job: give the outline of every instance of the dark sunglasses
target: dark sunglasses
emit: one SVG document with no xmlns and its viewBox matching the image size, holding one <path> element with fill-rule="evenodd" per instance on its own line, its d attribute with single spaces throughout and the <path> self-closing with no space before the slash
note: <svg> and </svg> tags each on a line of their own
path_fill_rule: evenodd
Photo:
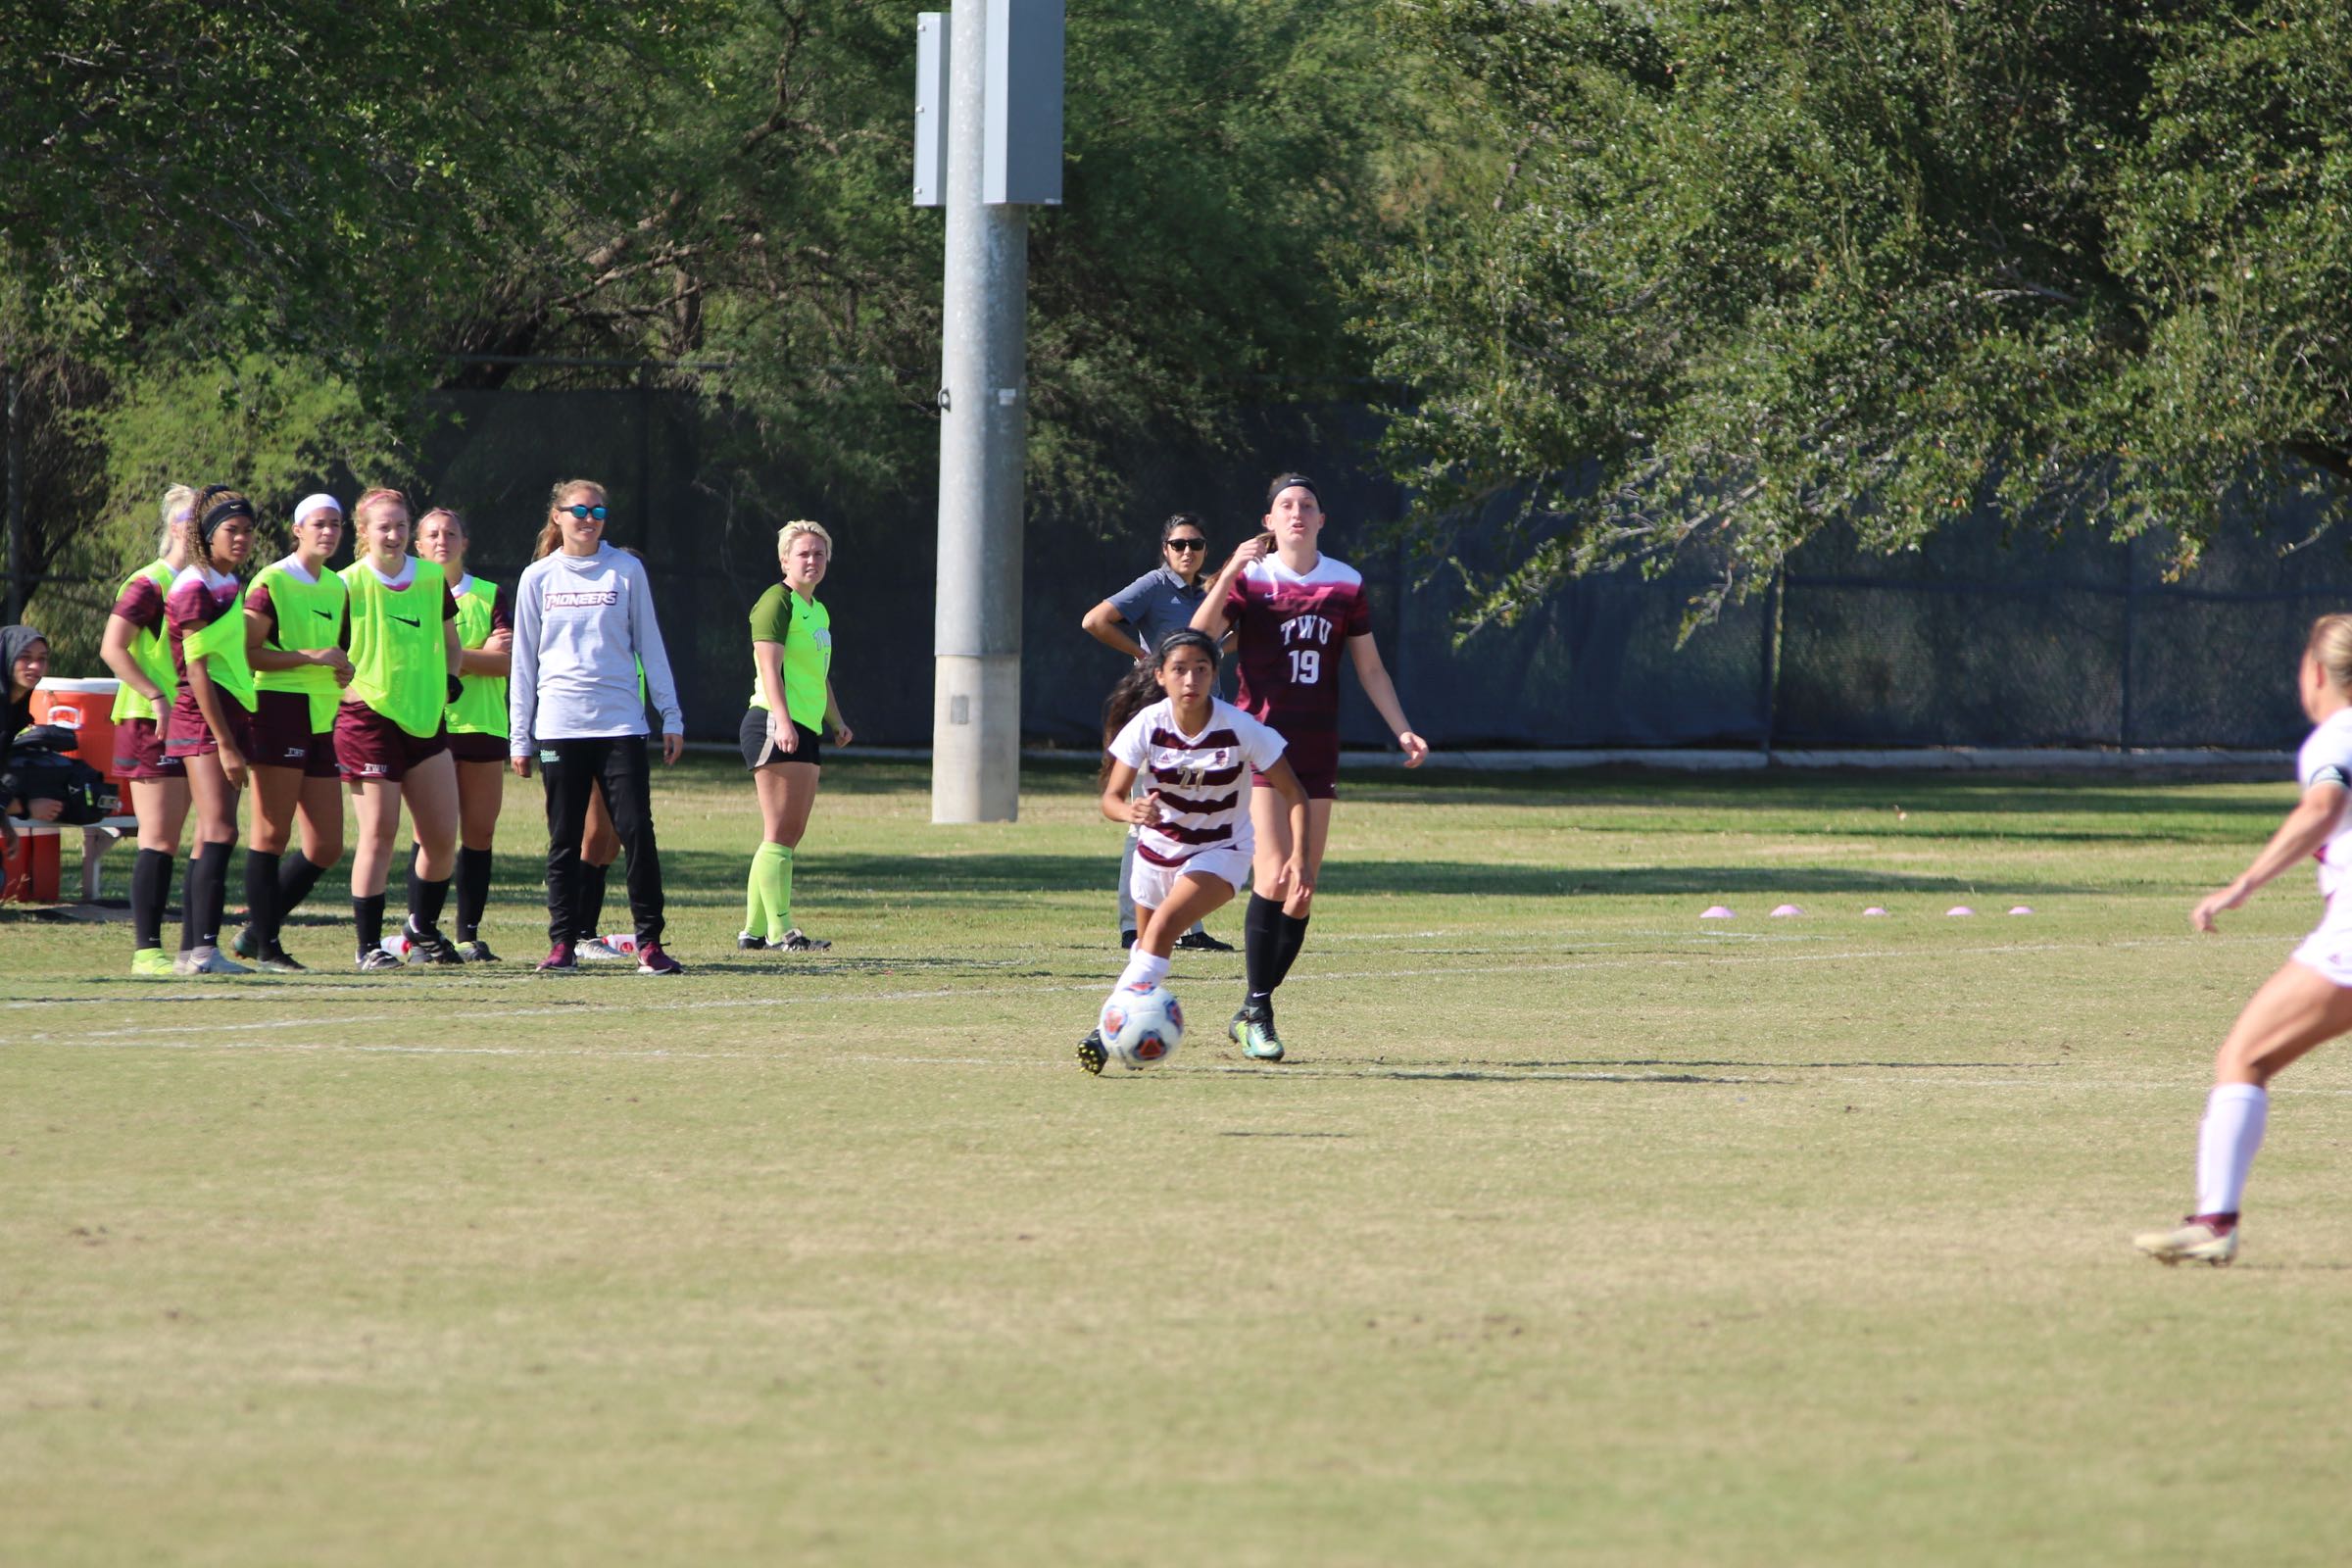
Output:
<svg viewBox="0 0 2352 1568">
<path fill-rule="evenodd" d="M 1205 538 L 1182 539 L 1172 538 L 1163 542 L 1165 548 L 1186 551 L 1204 550 L 1206 546 Z"/>
<path fill-rule="evenodd" d="M 592 507 L 581 504 L 573 504 L 557 510 L 569 513 L 576 520 L 586 520 L 592 517 L 601 522 L 608 518 L 608 509 L 601 505 Z"/>
</svg>

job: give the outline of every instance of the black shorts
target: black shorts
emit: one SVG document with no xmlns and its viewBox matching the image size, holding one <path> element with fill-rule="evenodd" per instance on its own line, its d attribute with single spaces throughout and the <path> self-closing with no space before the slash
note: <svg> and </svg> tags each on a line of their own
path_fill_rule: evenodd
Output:
<svg viewBox="0 0 2352 1568">
<path fill-rule="evenodd" d="M 771 745 L 768 733 L 769 710 L 748 707 L 740 728 L 739 737 L 745 766 L 750 769 L 781 762 L 801 762 L 821 766 L 822 740 L 818 731 L 795 722 L 791 726 L 797 738 L 796 749 L 788 753 Z"/>
</svg>

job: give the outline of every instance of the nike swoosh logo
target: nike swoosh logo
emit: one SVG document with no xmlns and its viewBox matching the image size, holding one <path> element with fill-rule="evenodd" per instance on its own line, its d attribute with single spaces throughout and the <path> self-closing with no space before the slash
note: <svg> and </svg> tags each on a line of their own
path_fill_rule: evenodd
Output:
<svg viewBox="0 0 2352 1568">
<path fill-rule="evenodd" d="M 420 623 L 419 619 L 393 614 L 392 618 L 414 627 L 418 627 Z"/>
<path fill-rule="evenodd" d="M 331 620 L 334 618 L 333 612 L 315 609 L 313 612 L 322 618 L 327 618 Z"/>
</svg>

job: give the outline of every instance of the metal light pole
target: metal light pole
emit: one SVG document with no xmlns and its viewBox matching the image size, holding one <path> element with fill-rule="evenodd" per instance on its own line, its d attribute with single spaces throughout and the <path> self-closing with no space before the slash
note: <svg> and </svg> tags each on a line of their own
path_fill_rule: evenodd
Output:
<svg viewBox="0 0 2352 1568">
<path fill-rule="evenodd" d="M 932 807 L 934 823 L 1012 820 L 1018 809 L 1024 463 L 1026 434 L 1025 350 L 1027 205 L 1059 202 L 1062 0 L 956 0 L 952 18 L 935 12 L 919 18 L 916 203 L 946 207 L 942 366 Z"/>
</svg>

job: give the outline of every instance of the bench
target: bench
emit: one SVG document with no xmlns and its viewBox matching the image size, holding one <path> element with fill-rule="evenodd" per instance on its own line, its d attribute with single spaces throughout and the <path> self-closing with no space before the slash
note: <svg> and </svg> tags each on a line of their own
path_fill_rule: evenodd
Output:
<svg viewBox="0 0 2352 1568">
<path fill-rule="evenodd" d="M 78 831 L 82 835 L 81 902 L 94 902 L 101 896 L 103 860 L 106 849 L 126 833 L 135 833 L 136 817 L 128 815 L 114 815 L 93 823 L 81 825 L 35 821 L 12 817 L 11 822 L 19 834 L 35 838 L 52 837 L 62 838 L 66 832 Z M 50 902 L 28 897 L 21 902 Z"/>
</svg>

